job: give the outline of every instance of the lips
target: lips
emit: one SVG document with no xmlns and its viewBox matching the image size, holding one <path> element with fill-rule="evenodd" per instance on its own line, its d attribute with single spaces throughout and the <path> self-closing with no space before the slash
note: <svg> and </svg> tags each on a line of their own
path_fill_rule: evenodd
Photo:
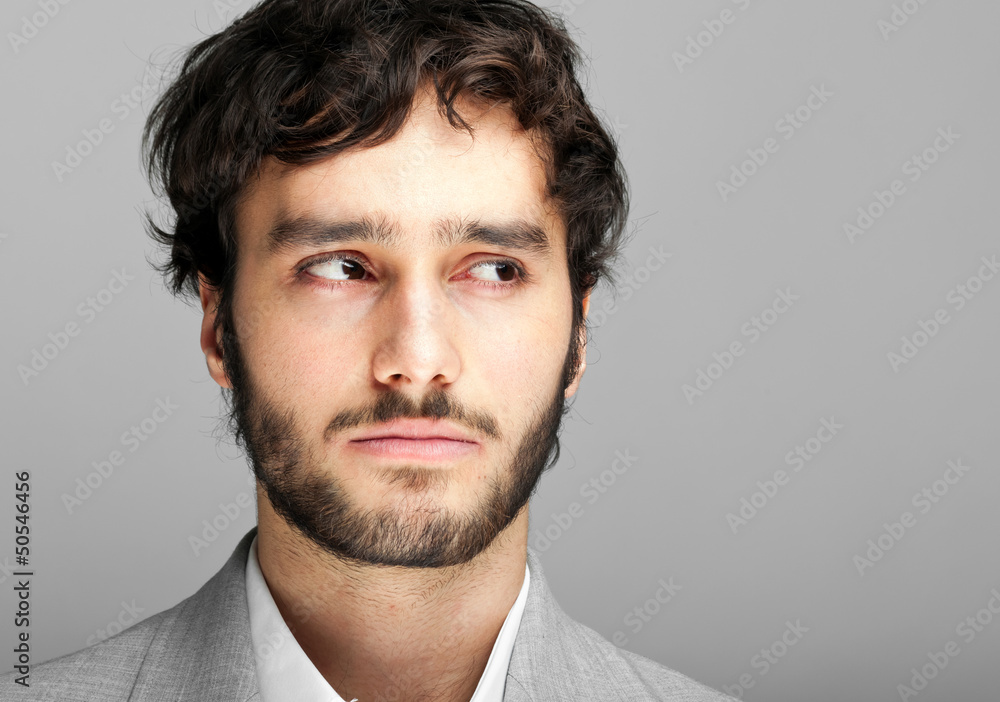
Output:
<svg viewBox="0 0 1000 702">
<path fill-rule="evenodd" d="M 348 446 L 372 456 L 389 459 L 428 462 L 451 462 L 457 459 L 475 454 L 480 446 L 476 443 L 449 439 L 435 438 L 412 439 L 396 437 L 386 437 L 351 441 Z"/>
<path fill-rule="evenodd" d="M 406 419 L 386 423 L 352 438 L 347 445 L 351 448 L 377 458 L 423 462 L 427 463 L 442 462 L 448 463 L 475 454 L 481 448 L 472 434 L 453 424 L 442 420 L 418 420 Z"/>
<path fill-rule="evenodd" d="M 441 440 L 470 443 L 478 443 L 471 433 L 451 423 L 441 420 L 411 419 L 404 419 L 386 423 L 352 438 L 351 441 L 368 441 L 384 439 L 396 439 L 416 441 Z"/>
</svg>

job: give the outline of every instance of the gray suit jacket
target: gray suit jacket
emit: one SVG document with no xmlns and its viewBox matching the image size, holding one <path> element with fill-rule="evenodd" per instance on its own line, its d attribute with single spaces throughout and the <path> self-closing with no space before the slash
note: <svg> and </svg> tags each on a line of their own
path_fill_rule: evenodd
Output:
<svg viewBox="0 0 1000 702">
<path fill-rule="evenodd" d="M 259 699 L 245 584 L 245 566 L 255 527 L 246 534 L 224 566 L 194 594 L 173 607 L 148 618 L 98 644 L 30 668 L 30 689 L 14 683 L 15 673 L 6 673 L 0 681 L 0 700 L 33 700 L 49 702 L 173 701 L 248 702 Z M 730 698 L 642 656 L 620 649 L 565 614 L 552 597 L 536 553 L 528 549 L 528 563 L 531 573 L 529 589 L 506 680 L 504 702 L 601 701 L 732 702 Z"/>
</svg>

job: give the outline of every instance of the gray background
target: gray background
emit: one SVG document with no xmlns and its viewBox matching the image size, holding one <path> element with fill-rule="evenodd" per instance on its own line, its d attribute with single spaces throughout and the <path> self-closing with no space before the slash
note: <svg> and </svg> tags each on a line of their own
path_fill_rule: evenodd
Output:
<svg viewBox="0 0 1000 702">
<path fill-rule="evenodd" d="M 979 273 L 980 257 L 1000 254 L 995 209 L 1000 147 L 997 127 L 1000 7 L 984 0 L 897 3 L 918 11 L 885 37 L 894 3 L 882 0 L 830 3 L 751 0 L 644 2 L 565 0 L 561 9 L 591 60 L 587 90 L 619 134 L 634 193 L 633 238 L 622 275 L 637 282 L 595 294 L 588 370 L 563 436 L 564 453 L 533 499 L 531 534 L 558 600 L 572 616 L 634 650 L 720 689 L 750 679 L 745 700 L 892 700 L 931 654 L 955 640 L 961 652 L 915 699 L 993 701 L 1000 683 L 1000 616 L 967 642 L 955 628 L 986 606 L 1000 583 L 997 448 L 1000 275 L 957 311 L 948 292 Z M 221 566 L 255 518 L 252 507 L 241 511 L 197 556 L 189 541 L 250 490 L 245 463 L 234 447 L 213 437 L 220 401 L 198 345 L 200 313 L 170 297 L 145 260 L 156 253 L 140 228 L 139 209 L 156 204 L 139 170 L 138 137 L 159 85 L 159 71 L 145 72 L 246 11 L 250 1 L 68 2 L 16 52 L 9 37 L 41 10 L 37 1 L 12 0 L 2 10 L 3 175 L 0 184 L 0 295 L 3 311 L 0 436 L 3 448 L 0 563 L 13 564 L 13 473 L 32 472 L 33 661 L 80 649 L 118 619 L 124 603 L 148 616 L 191 594 Z M 917 523 L 862 575 L 853 560 L 908 510 Z M 770 137 L 780 148 L 725 202 L 716 186 Z M 843 228 L 898 178 L 907 190 L 853 243 Z M 23 382 L 17 370 L 72 320 L 81 330 L 38 375 Z M 942 308 L 950 318 L 911 360 L 895 369 L 887 358 Z M 782 468 L 790 478 L 736 533 L 726 519 Z M 114 129 L 61 181 L 52 167 L 104 118 Z M 735 341 L 746 350 L 691 403 L 682 389 Z M 115 449 L 126 458 L 71 514 L 63 500 Z M 844 427 L 797 473 L 784 460 L 830 418 Z M 939 128 L 961 135 L 915 183 L 904 170 L 908 161 L 933 145 Z M 911 498 L 943 477 L 950 459 L 971 469 L 923 514 Z M 799 297 L 755 342 L 742 326 L 770 306 L 780 288 Z M 726 9 L 732 22 L 680 71 L 674 56 Z M 778 120 L 805 103 L 813 87 L 833 93 L 787 141 Z M 809 630 L 766 672 L 755 657 L 796 621 Z M 135 278 L 100 312 L 86 318 L 77 312 L 122 269 Z M 151 417 L 159 398 L 178 408 L 143 441 L 124 445 L 120 435 Z M 12 579 L 0 569 L 0 611 L 13 612 Z M 670 577 L 680 590 L 663 606 L 649 600 Z M 12 616 L 0 616 L 0 648 L 15 645 Z M 672 254 L 658 271 L 645 268 L 651 246 Z M 603 474 L 608 488 L 588 501 L 580 487 Z M 618 451 L 637 457 L 621 475 L 609 472 Z M 650 613 L 639 628 L 628 612 L 645 605 Z M 134 89 L 141 104 L 126 110 L 120 96 Z"/>
</svg>

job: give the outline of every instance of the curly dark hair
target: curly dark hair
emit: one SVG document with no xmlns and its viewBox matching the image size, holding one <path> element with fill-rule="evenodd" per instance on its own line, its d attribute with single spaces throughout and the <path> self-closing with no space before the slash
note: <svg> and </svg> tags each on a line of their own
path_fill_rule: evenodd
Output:
<svg viewBox="0 0 1000 702">
<path fill-rule="evenodd" d="M 143 164 L 156 194 L 166 195 L 177 217 L 172 229 L 161 229 L 147 212 L 144 220 L 149 235 L 170 252 L 166 261 L 158 266 L 173 293 L 199 293 L 199 274 L 226 299 L 234 279 L 236 258 L 235 211 L 247 182 L 267 155 L 292 165 L 312 163 L 352 147 L 372 147 L 393 137 L 404 123 L 418 89 L 427 82 L 436 90 L 439 109 L 453 127 L 474 131 L 455 110 L 455 99 L 467 97 L 510 108 L 524 130 L 540 137 L 548 194 L 567 226 L 567 252 L 573 300 L 573 329 L 582 325 L 582 299 L 603 278 L 615 281 L 612 264 L 624 246 L 628 204 L 627 183 L 615 140 L 588 104 L 576 74 L 582 55 L 559 18 L 525 0 L 264 0 L 223 30 L 197 43 L 186 55 L 177 76 L 151 109 L 142 136 Z"/>
</svg>

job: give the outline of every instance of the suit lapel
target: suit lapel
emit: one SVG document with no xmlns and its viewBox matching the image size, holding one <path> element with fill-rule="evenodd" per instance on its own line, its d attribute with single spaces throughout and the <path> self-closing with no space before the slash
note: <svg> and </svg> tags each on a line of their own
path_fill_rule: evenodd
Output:
<svg viewBox="0 0 1000 702">
<path fill-rule="evenodd" d="M 168 700 L 212 700 L 216 702 L 246 702 L 258 694 L 256 671 L 252 646 L 245 582 L 245 567 L 250 544 L 257 530 L 255 526 L 242 539 L 224 566 L 193 595 L 174 608 L 174 616 L 164 621 L 151 642 L 129 699 L 138 702 L 164 702 Z"/>
<path fill-rule="evenodd" d="M 153 637 L 129 700 L 136 702 L 165 702 L 169 700 L 204 699 L 216 702 L 247 702 L 259 694 L 250 628 L 245 579 L 245 568 L 250 545 L 257 531 L 256 525 L 242 539 L 224 566 L 194 594 L 175 607 Z M 566 615 L 555 600 L 546 581 L 538 554 L 528 547 L 527 561 L 531 574 L 528 594 L 506 678 L 503 702 L 549 702 L 553 700 L 572 699 L 573 691 L 586 679 L 608 679 L 594 669 L 595 663 L 580 625 Z M 591 687 L 580 692 L 597 695 L 602 691 Z M 616 692 L 616 686 L 609 681 L 608 693 Z M 607 674 L 620 673 L 609 664 Z"/>
<path fill-rule="evenodd" d="M 531 576 L 526 604 L 515 641 L 505 687 L 503 702 L 542 702 L 561 698 L 552 695 L 552 691 L 560 689 L 560 681 L 572 676 L 574 668 L 570 652 L 565 645 L 564 620 L 568 618 L 554 599 L 545 579 L 538 554 L 529 547 L 526 555 Z"/>
<path fill-rule="evenodd" d="M 515 641 L 505 687 L 504 702 L 575 702 L 582 699 L 625 700 L 651 699 L 645 685 L 636 681 L 635 673 L 616 647 L 593 630 L 577 622 L 563 611 L 553 596 L 543 572 L 539 556 L 532 548 L 527 548 L 527 560 L 531 575 L 528 597 Z"/>
</svg>

